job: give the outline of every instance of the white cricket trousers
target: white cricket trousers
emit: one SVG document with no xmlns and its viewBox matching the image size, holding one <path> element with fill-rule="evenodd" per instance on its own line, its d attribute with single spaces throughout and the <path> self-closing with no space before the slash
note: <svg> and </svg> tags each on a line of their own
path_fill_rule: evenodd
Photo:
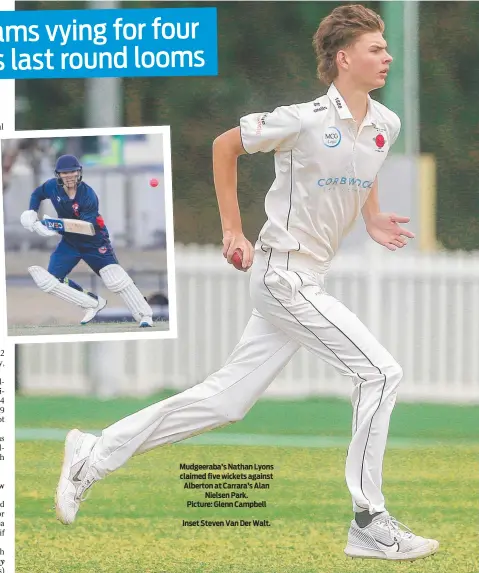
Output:
<svg viewBox="0 0 479 573">
<path fill-rule="evenodd" d="M 255 309 L 238 344 L 224 366 L 205 380 L 183 392 L 152 405 L 117 422 L 103 431 L 92 452 L 91 469 L 99 480 L 124 465 L 131 457 L 165 444 L 177 442 L 200 433 L 241 420 L 301 346 L 317 355 L 353 381 L 352 401 L 353 407 L 352 436 L 346 463 L 346 482 L 352 497 L 354 511 L 380 512 L 386 508 L 381 490 L 383 457 L 386 445 L 390 416 L 395 403 L 398 385 L 402 376 L 402 369 L 353 313 L 324 290 L 324 276 L 307 271 L 295 271 L 273 265 L 269 252 L 257 254 L 251 273 L 250 292 Z"/>
</svg>

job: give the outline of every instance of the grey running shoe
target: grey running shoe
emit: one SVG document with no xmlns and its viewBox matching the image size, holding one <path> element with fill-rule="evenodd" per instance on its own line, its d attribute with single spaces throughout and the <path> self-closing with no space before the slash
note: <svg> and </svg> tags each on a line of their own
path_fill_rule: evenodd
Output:
<svg viewBox="0 0 479 573">
<path fill-rule="evenodd" d="M 426 557 L 437 552 L 439 545 L 438 541 L 421 537 L 414 534 L 405 526 L 399 522 L 385 511 L 375 517 L 368 526 L 361 529 L 353 519 L 348 534 L 348 542 L 344 551 L 347 556 L 354 558 L 370 558 L 390 560 L 405 560 L 410 561 Z"/>
<path fill-rule="evenodd" d="M 98 438 L 92 434 L 84 433 L 74 429 L 69 432 L 65 441 L 65 446 L 64 459 L 60 479 L 57 488 L 55 498 L 55 506 L 57 519 L 65 525 L 70 525 L 74 521 L 81 502 L 85 499 L 83 496 L 87 489 L 91 487 L 96 480 L 89 471 L 90 465 L 90 454 Z"/>
</svg>

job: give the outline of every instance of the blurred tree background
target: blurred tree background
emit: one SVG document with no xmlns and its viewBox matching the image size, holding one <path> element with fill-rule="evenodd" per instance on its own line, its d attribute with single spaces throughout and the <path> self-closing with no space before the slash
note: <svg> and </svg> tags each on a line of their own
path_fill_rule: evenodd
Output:
<svg viewBox="0 0 479 573">
<path fill-rule="evenodd" d="M 122 80 L 124 96 L 123 126 L 171 125 L 175 230 L 175 239 L 180 242 L 221 243 L 221 231 L 213 185 L 211 163 L 211 145 L 216 135 L 236 125 L 242 115 L 256 111 L 272 110 L 275 106 L 311 100 L 326 92 L 315 76 L 316 64 L 311 41 L 318 24 L 340 2 L 148 2 L 142 0 L 118 3 L 121 8 L 216 6 L 218 10 L 219 77 L 189 78 L 126 78 Z M 479 68 L 476 64 L 479 54 L 479 2 L 419 2 L 420 26 L 420 100 L 421 152 L 434 154 L 437 160 L 438 206 L 437 220 L 438 238 L 447 249 L 479 249 L 479 201 L 475 185 L 478 178 L 479 148 Z M 16 80 L 17 93 L 27 105 L 17 116 L 16 129 L 85 128 L 84 80 L 59 79 L 55 80 Z M 252 157 L 240 157 L 239 196 L 245 232 L 253 242 L 265 219 L 263 200 L 274 174 L 272 157 L 257 153 Z M 16 10 L 67 9 L 84 9 L 90 2 L 61 2 L 30 1 L 16 3 Z M 381 2 L 362 2 L 367 6 L 381 12 Z M 372 96 L 381 100 L 380 90 Z"/>
</svg>

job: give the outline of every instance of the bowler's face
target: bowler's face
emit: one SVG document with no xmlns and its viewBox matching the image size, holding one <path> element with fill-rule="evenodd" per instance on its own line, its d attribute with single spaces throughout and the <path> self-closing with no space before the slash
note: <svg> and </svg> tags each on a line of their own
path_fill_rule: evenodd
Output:
<svg viewBox="0 0 479 573">
<path fill-rule="evenodd" d="M 380 32 L 368 32 L 360 36 L 353 45 L 345 49 L 349 66 L 348 70 L 351 78 L 357 85 L 370 91 L 385 86 L 390 64 L 394 60 L 387 50 L 387 44 Z"/>
</svg>

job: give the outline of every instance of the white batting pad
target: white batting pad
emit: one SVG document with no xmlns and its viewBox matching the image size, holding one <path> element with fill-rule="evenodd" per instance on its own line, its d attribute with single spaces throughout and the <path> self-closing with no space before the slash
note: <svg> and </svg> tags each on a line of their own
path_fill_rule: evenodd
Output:
<svg viewBox="0 0 479 573">
<path fill-rule="evenodd" d="M 151 317 L 153 311 L 127 272 L 119 264 L 113 264 L 107 266 L 100 270 L 100 275 L 106 287 L 113 292 L 120 294 L 136 321 L 140 321 L 144 317 Z"/>
<path fill-rule="evenodd" d="M 97 300 L 83 292 L 79 291 L 60 281 L 46 270 L 39 266 L 32 266 L 27 269 L 37 286 L 43 291 L 56 296 L 64 300 L 75 304 L 83 308 L 95 308 L 98 304 Z"/>
</svg>

